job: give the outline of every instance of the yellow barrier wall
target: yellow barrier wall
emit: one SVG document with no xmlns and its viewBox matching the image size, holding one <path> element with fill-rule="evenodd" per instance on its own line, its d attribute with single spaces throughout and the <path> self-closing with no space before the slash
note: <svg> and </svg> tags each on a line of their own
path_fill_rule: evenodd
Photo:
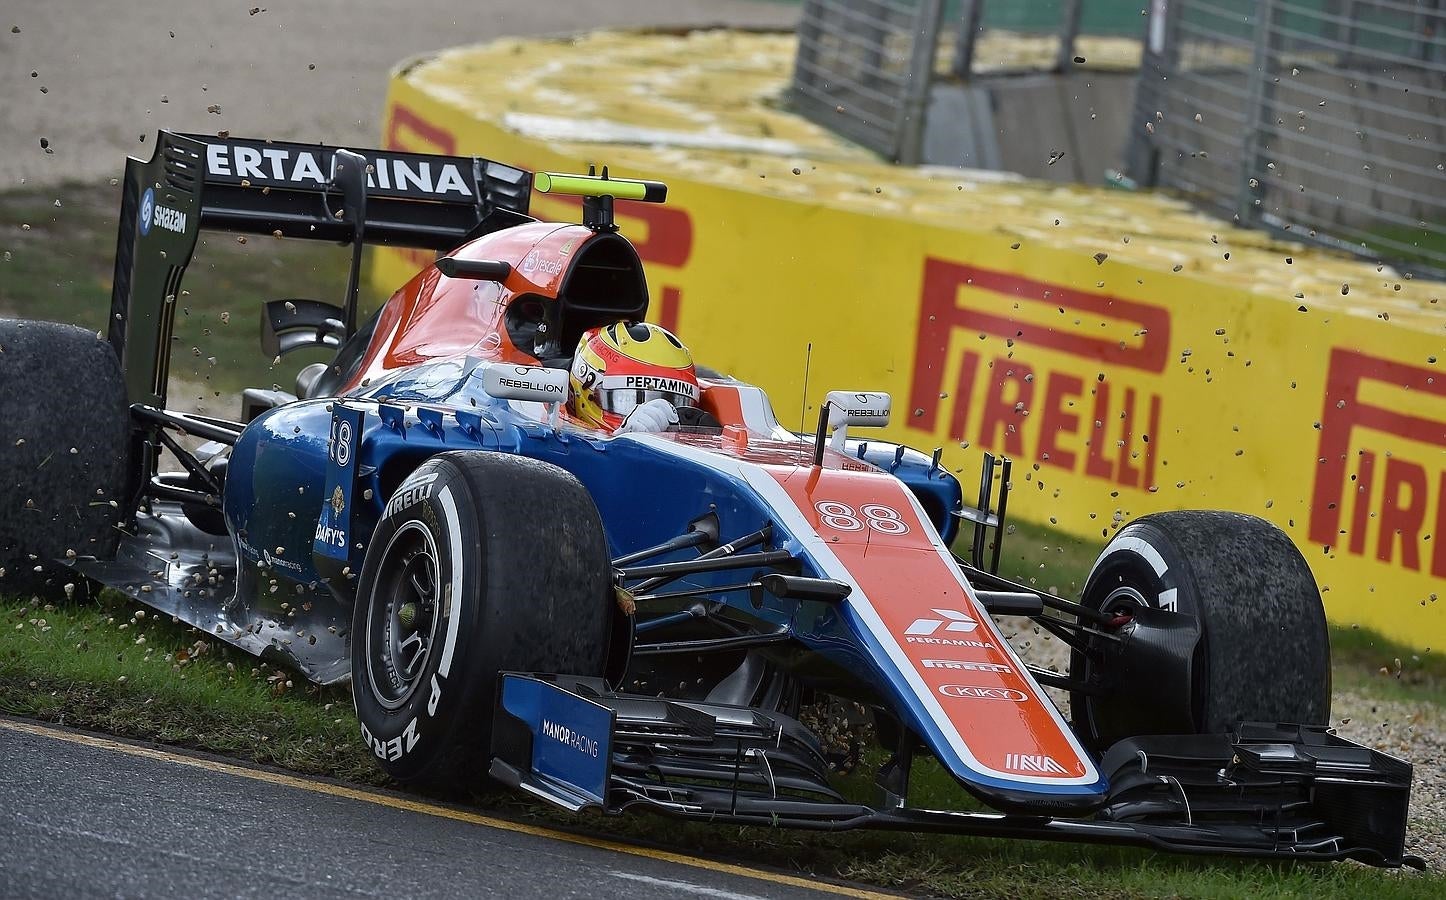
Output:
<svg viewBox="0 0 1446 900">
<path fill-rule="evenodd" d="M 1304 552 L 1323 589 L 1332 620 L 1367 625 L 1420 648 L 1446 645 L 1446 611 L 1436 598 L 1446 582 L 1446 390 L 1441 332 L 1260 295 L 1219 283 L 1053 249 L 1045 243 L 899 220 L 672 176 L 664 163 L 657 170 L 617 172 L 669 182 L 668 205 L 619 204 L 619 221 L 649 264 L 653 319 L 678 330 L 700 361 L 765 387 L 782 421 L 800 424 L 806 344 L 813 342 L 808 398 L 815 403 L 829 389 L 879 389 L 894 394 L 894 423 L 883 435 L 924 449 L 944 445 L 946 462 L 972 484 L 979 448 L 1003 452 L 1016 460 L 1014 513 L 1102 541 L 1117 525 L 1150 511 L 1175 508 L 1225 508 L 1262 515 L 1283 526 Z M 529 168 L 574 171 L 590 162 L 470 116 L 399 77 L 390 86 L 384 136 L 388 147 L 417 151 L 476 153 Z M 373 272 L 384 283 L 400 284 L 431 256 L 383 250 Z M 576 205 L 534 194 L 536 215 L 575 221 Z"/>
</svg>

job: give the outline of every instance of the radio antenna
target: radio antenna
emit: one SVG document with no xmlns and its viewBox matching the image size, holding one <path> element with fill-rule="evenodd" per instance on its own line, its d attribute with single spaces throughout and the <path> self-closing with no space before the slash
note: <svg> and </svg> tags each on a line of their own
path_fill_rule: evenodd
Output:
<svg viewBox="0 0 1446 900">
<path fill-rule="evenodd" d="M 807 392 L 808 388 L 809 372 L 811 361 L 811 350 L 812 344 L 809 342 L 806 349 L 806 355 L 804 376 L 803 383 L 803 393 L 800 412 L 800 421 L 799 432 L 801 436 L 804 432 L 804 428 L 806 421 Z"/>
</svg>

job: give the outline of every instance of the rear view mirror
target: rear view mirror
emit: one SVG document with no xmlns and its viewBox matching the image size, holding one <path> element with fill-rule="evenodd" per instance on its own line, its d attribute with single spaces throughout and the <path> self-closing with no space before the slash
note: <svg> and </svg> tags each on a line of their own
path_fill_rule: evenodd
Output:
<svg viewBox="0 0 1446 900">
<path fill-rule="evenodd" d="M 831 391 L 826 395 L 826 401 L 821 408 L 813 456 L 813 466 L 822 465 L 827 430 L 832 428 L 832 435 L 827 445 L 836 452 L 844 452 L 848 426 L 871 427 L 885 427 L 889 422 L 891 407 L 891 395 L 885 392 L 865 392 Z"/>
<path fill-rule="evenodd" d="M 274 358 L 298 349 L 313 347 L 327 348 L 336 351 L 347 337 L 344 310 L 326 302 L 304 299 L 270 300 L 263 306 L 260 341 L 263 352 L 269 357 Z"/>
<path fill-rule="evenodd" d="M 889 423 L 891 407 L 891 395 L 885 392 L 862 392 L 830 391 L 826 399 L 830 407 L 829 418 L 829 426 L 836 428 L 843 426 L 872 427 L 884 427 Z"/>
<path fill-rule="evenodd" d="M 569 374 L 567 370 L 535 366 L 521 366 L 505 364 L 496 364 L 487 368 L 482 375 L 483 390 L 490 396 L 501 399 L 512 399 L 552 403 L 561 403 L 567 401 Z"/>
</svg>

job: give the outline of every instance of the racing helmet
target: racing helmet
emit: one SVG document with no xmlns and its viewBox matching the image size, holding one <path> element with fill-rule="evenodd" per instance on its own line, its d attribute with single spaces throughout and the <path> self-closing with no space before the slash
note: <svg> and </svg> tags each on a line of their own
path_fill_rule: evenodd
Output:
<svg viewBox="0 0 1446 900">
<path fill-rule="evenodd" d="M 636 407 L 651 400 L 664 399 L 677 408 L 695 407 L 701 395 L 691 353 L 672 333 L 655 324 L 640 323 L 615 323 L 585 332 L 580 339 L 570 372 L 569 412 L 578 420 L 610 431 L 615 430 Z"/>
</svg>

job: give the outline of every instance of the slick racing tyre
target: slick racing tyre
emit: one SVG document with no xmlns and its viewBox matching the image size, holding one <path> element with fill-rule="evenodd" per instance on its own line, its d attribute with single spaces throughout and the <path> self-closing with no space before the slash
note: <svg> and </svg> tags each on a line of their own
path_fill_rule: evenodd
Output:
<svg viewBox="0 0 1446 900">
<path fill-rule="evenodd" d="M 130 446 L 129 412 L 121 371 L 111 346 L 92 331 L 57 323 L 0 319 L 0 478 L 0 594 L 64 596 L 64 585 L 87 586 L 85 578 L 53 561 L 71 556 L 113 557 L 120 534 L 117 524 L 124 518 L 121 495 L 127 478 Z"/>
<path fill-rule="evenodd" d="M 1171 656 L 1126 643 L 1123 656 L 1072 653 L 1071 674 L 1105 689 L 1093 694 L 1076 691 L 1070 696 L 1075 728 L 1086 745 L 1102 751 L 1124 736 L 1164 733 L 1224 733 L 1243 721 L 1320 725 L 1329 719 L 1331 680 L 1329 639 L 1321 597 L 1306 562 L 1289 538 L 1276 525 L 1252 516 L 1216 511 L 1175 511 L 1148 515 L 1126 526 L 1109 542 L 1088 577 L 1081 603 L 1124 619 L 1140 607 L 1171 609 L 1194 618 L 1201 635 L 1191 658 L 1173 665 L 1189 671 L 1159 671 L 1154 661 Z M 1161 704 L 1149 681 L 1189 684 L 1176 703 Z"/>
<path fill-rule="evenodd" d="M 572 475 L 547 463 L 495 452 L 461 450 L 432 457 L 412 472 L 393 493 L 368 547 L 358 584 L 351 635 L 352 689 L 363 738 L 385 772 L 401 781 L 443 787 L 485 784 L 499 671 L 603 675 L 614 609 L 609 552 L 599 514 L 585 488 Z"/>
</svg>

